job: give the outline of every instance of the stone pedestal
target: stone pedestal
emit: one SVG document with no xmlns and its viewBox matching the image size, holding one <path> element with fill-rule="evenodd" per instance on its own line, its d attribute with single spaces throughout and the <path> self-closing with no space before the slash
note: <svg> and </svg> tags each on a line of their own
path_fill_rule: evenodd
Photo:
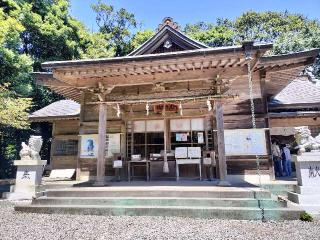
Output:
<svg viewBox="0 0 320 240">
<path fill-rule="evenodd" d="M 320 153 L 318 150 L 317 152 L 303 153 L 302 155 L 294 156 L 298 186 L 295 186 L 294 192 L 289 192 L 288 196 L 289 200 L 298 204 L 302 207 L 301 208 L 310 213 L 318 215 L 320 214 Z"/>
<path fill-rule="evenodd" d="M 13 200 L 17 200 L 32 199 L 33 197 L 37 197 L 37 193 L 38 193 L 41 187 L 43 169 L 47 162 L 46 160 L 16 160 L 13 165 L 17 166 L 16 180 L 13 193 L 7 194 L 7 198 Z"/>
</svg>

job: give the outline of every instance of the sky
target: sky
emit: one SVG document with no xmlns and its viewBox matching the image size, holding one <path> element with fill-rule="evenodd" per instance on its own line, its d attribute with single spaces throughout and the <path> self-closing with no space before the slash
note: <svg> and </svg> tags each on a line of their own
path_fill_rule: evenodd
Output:
<svg viewBox="0 0 320 240">
<path fill-rule="evenodd" d="M 221 17 L 226 18 L 233 19 L 240 15 L 245 11 L 252 10 L 260 12 L 263 11 L 283 11 L 287 10 L 292 13 L 300 13 L 312 19 L 320 19 L 320 0 L 104 0 L 105 3 L 112 5 L 117 9 L 124 8 L 128 11 L 135 14 L 136 20 L 141 23 L 140 29 L 156 29 L 161 22 L 163 18 L 169 16 L 173 18 L 179 25 L 183 26 L 188 23 L 195 23 L 200 21 L 211 22 L 215 22 L 217 18 Z M 95 21 L 95 15 L 90 6 L 92 4 L 97 2 L 99 0 L 71 0 L 71 15 L 75 17 L 86 25 L 90 30 L 95 31 L 98 29 Z"/>
</svg>

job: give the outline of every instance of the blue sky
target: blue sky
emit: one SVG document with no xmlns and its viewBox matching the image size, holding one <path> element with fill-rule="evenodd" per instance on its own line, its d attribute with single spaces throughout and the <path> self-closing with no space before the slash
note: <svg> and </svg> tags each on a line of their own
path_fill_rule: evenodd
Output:
<svg viewBox="0 0 320 240">
<path fill-rule="evenodd" d="M 169 16 L 171 17 L 182 26 L 188 23 L 195 23 L 199 21 L 214 22 L 219 17 L 223 17 L 233 19 L 242 13 L 249 10 L 262 11 L 266 11 L 270 10 L 275 11 L 283 11 L 287 10 L 293 13 L 301 13 L 312 19 L 320 19 L 320 0 L 103 0 L 108 4 L 112 5 L 117 9 L 122 7 L 135 14 L 137 20 L 142 23 L 141 28 L 142 29 L 150 28 L 154 30 L 164 17 Z M 95 15 L 89 6 L 93 3 L 95 3 L 99 0 L 71 0 L 71 14 L 86 25 L 91 30 L 96 30 Z"/>
</svg>

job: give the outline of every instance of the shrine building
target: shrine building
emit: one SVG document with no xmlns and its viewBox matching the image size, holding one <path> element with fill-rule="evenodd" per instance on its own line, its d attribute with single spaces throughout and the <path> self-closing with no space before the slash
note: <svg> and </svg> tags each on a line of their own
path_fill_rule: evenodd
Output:
<svg viewBox="0 0 320 240">
<path fill-rule="evenodd" d="M 232 179 L 246 179 L 257 177 L 257 160 L 261 177 L 265 179 L 274 179 L 273 163 L 270 151 L 271 127 L 289 127 L 296 124 L 303 125 L 307 122 L 315 126 L 320 126 L 319 109 L 303 116 L 303 123 L 289 112 L 283 113 L 284 105 L 274 101 L 275 97 L 289 101 L 287 96 L 279 95 L 294 80 L 302 85 L 300 74 L 305 67 L 314 63 L 316 57 L 319 53 L 319 49 L 274 56 L 265 54 L 272 49 L 272 44 L 256 44 L 252 42 L 245 42 L 241 45 L 212 48 L 190 38 L 181 32 L 177 24 L 170 18 L 166 18 L 159 26 L 155 35 L 125 57 L 46 62 L 41 67 L 47 71 L 34 73 L 37 83 L 63 96 L 67 99 L 56 102 L 31 114 L 29 119 L 34 122 L 51 122 L 53 126 L 50 165 L 51 169 L 76 169 L 76 180 L 93 180 L 99 186 L 115 176 L 115 169 L 120 169 L 120 180 L 140 178 L 151 180 L 190 178 L 211 178 L 219 179 L 222 185 Z M 297 107 L 298 103 L 293 103 L 290 108 Z"/>
</svg>

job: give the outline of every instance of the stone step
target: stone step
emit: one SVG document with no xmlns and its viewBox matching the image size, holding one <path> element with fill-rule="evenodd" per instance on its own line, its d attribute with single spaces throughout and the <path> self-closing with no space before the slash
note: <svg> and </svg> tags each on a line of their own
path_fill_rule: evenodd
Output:
<svg viewBox="0 0 320 240">
<path fill-rule="evenodd" d="M 137 205 L 146 206 L 144 205 L 153 206 L 191 206 L 214 207 L 259 207 L 259 205 L 265 208 L 276 208 L 287 207 L 286 202 L 281 202 L 275 201 L 271 199 L 263 199 L 259 201 L 257 199 L 249 198 L 186 198 L 164 197 L 76 197 L 40 197 L 32 201 L 32 205 L 98 205 L 102 206 L 106 205 L 117 206 L 121 205 L 124 206 L 132 206 Z"/>
<path fill-rule="evenodd" d="M 277 195 L 288 197 L 288 192 L 294 191 L 295 184 L 298 184 L 295 182 L 288 184 L 262 184 L 262 188 L 263 188 L 271 192 L 272 194 Z"/>
<path fill-rule="evenodd" d="M 14 207 L 16 211 L 20 211 L 34 213 L 78 214 L 91 215 L 124 216 L 176 216 L 181 217 L 204 218 L 232 219 L 245 220 L 262 220 L 262 213 L 261 209 L 257 208 L 229 207 L 222 207 L 176 206 L 111 206 L 81 205 L 22 205 L 18 205 Z M 274 209 L 265 209 L 264 214 L 266 220 L 290 220 L 299 219 L 301 212 L 300 210 L 296 210 L 284 208 L 278 208 Z"/>
<path fill-rule="evenodd" d="M 44 194 L 48 197 L 168 197 L 201 198 L 253 198 L 266 199 L 271 198 L 271 194 L 269 191 L 257 188 L 200 188 L 202 187 L 188 189 L 188 188 L 181 190 L 181 188 L 170 188 L 172 189 L 164 188 L 150 188 L 152 189 L 144 188 L 125 188 L 105 187 L 103 188 L 83 188 L 57 189 L 47 190 Z"/>
</svg>

